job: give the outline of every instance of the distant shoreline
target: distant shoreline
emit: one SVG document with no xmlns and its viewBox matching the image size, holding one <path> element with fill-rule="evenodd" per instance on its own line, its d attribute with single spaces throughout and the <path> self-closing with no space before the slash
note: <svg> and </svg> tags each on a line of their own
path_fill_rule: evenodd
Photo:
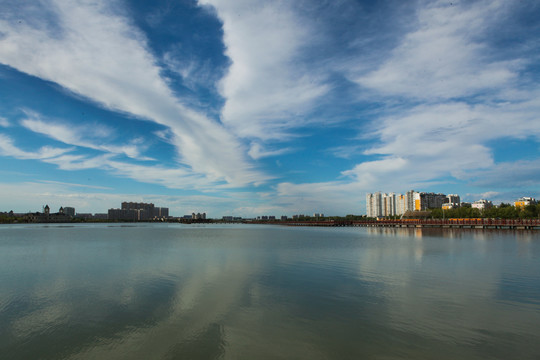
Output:
<svg viewBox="0 0 540 360">
<path fill-rule="evenodd" d="M 389 220 L 326 220 L 312 221 L 308 220 L 302 221 L 287 220 L 285 221 L 273 220 L 268 221 L 252 220 L 229 221 L 208 219 L 202 220 L 188 220 L 180 221 L 176 220 L 162 221 L 118 221 L 114 220 L 60 221 L 41 221 L 27 222 L 23 221 L 5 222 L 0 223 L 13 225 L 16 224 L 73 224 L 134 224 L 187 224 L 242 224 L 265 225 L 276 225 L 296 227 L 361 227 L 384 228 L 398 228 L 421 229 L 437 228 L 446 229 L 487 229 L 510 230 L 540 230 L 540 219 L 489 219 L 479 218 L 477 219 L 411 219 Z"/>
</svg>

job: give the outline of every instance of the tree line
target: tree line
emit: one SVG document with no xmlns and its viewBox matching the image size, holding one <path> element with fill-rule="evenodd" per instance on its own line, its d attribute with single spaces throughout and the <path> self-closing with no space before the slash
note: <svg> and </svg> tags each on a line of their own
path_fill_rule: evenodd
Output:
<svg viewBox="0 0 540 360">
<path fill-rule="evenodd" d="M 431 216 L 436 219 L 449 218 L 490 218 L 513 219 L 528 219 L 539 218 L 540 212 L 540 204 L 533 204 L 522 207 L 516 207 L 512 205 L 504 203 L 502 203 L 497 207 L 493 207 L 482 210 L 470 207 L 463 207 L 443 210 L 439 208 L 435 209 L 431 209 Z"/>
</svg>

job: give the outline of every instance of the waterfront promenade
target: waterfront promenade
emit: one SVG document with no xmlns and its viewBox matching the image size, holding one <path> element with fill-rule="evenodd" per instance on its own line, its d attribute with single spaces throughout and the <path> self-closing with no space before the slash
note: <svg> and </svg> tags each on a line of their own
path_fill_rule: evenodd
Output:
<svg viewBox="0 0 540 360">
<path fill-rule="evenodd" d="M 349 221 L 333 220 L 309 221 L 290 221 L 264 222 L 268 223 L 292 226 L 327 226 L 331 227 L 344 226 L 371 227 L 387 227 L 410 228 L 460 228 L 493 229 L 540 230 L 540 219 L 501 219 L 475 218 L 471 219 L 464 218 L 460 219 L 410 219 L 376 220 L 353 220 Z"/>
</svg>

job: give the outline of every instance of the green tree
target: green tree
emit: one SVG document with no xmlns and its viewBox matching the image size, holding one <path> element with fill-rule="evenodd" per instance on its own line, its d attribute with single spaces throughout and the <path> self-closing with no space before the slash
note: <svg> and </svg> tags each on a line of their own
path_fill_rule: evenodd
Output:
<svg viewBox="0 0 540 360">
<path fill-rule="evenodd" d="M 538 216 L 538 212 L 537 207 L 535 204 L 531 204 L 519 209 L 519 217 L 528 219 L 531 218 L 535 218 Z"/>
<path fill-rule="evenodd" d="M 443 218 L 443 214 L 443 210 L 438 208 L 435 208 L 431 210 L 431 216 L 436 219 L 440 219 Z M 444 214 L 445 216 L 444 217 L 446 217 L 446 212 L 449 210 L 444 210 L 445 213 Z"/>
<path fill-rule="evenodd" d="M 504 206 L 506 207 L 502 207 L 498 210 L 500 210 L 500 218 L 509 219 L 514 219 L 518 218 L 518 213 L 517 209 L 513 206 Z"/>
</svg>

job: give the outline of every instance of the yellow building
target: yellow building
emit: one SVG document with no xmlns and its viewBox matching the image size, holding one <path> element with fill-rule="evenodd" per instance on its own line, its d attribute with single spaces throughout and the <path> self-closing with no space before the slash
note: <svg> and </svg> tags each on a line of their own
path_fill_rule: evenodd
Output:
<svg viewBox="0 0 540 360">
<path fill-rule="evenodd" d="M 533 198 L 529 197 L 522 197 L 514 202 L 514 206 L 517 208 L 520 208 L 525 207 L 532 204 L 534 205 L 538 202 Z"/>
<path fill-rule="evenodd" d="M 442 209 L 447 210 L 454 208 L 454 204 L 450 203 L 445 203 L 442 205 Z"/>
</svg>

